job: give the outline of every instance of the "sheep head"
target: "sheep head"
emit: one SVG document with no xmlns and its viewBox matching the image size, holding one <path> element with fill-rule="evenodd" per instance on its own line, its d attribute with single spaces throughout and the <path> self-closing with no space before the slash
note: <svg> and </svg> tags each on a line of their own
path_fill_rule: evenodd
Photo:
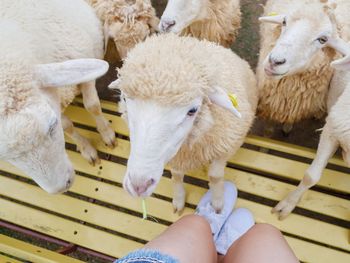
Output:
<svg viewBox="0 0 350 263">
<path fill-rule="evenodd" d="M 151 4 L 150 0 L 120 0 L 112 1 L 98 0 L 91 4 L 94 7 L 99 18 L 104 22 L 105 48 L 107 48 L 108 39 L 112 39 L 114 42 L 121 59 L 125 58 L 127 52 L 131 49 L 138 43 L 145 40 L 145 38 L 156 31 L 159 20 L 156 16 L 155 11 Z"/>
<path fill-rule="evenodd" d="M 81 59 L 83 60 L 73 60 L 60 63 L 38 65 L 34 67 L 26 66 L 19 72 L 16 66 L 8 66 L 8 72 L 0 72 L 0 92 L 2 99 L 0 103 L 0 159 L 6 160 L 20 169 L 46 191 L 50 193 L 58 193 L 66 191 L 72 184 L 74 179 L 74 170 L 65 151 L 65 145 L 61 119 L 60 100 L 55 88 L 67 85 L 71 85 L 92 80 L 105 73 L 108 68 L 108 64 L 98 60 Z"/>
<path fill-rule="evenodd" d="M 260 17 L 259 21 L 275 24 L 269 33 L 280 34 L 273 48 L 265 59 L 264 64 L 265 73 L 271 77 L 278 78 L 299 73 L 311 68 L 320 61 L 321 57 L 331 60 L 335 54 L 331 49 L 327 48 L 328 41 L 337 36 L 337 28 L 333 12 L 334 7 L 326 6 L 319 3 L 309 4 L 307 5 L 313 5 L 313 12 L 309 13 L 310 7 L 306 10 L 300 9 L 300 6 L 286 14 L 273 14 L 269 16 Z"/>
<path fill-rule="evenodd" d="M 121 104 L 127 115 L 126 119 L 130 132 L 131 149 L 123 185 L 126 190 L 133 196 L 150 196 L 161 178 L 165 166 L 177 153 L 183 145 L 190 146 L 195 144 L 215 123 L 211 111 L 217 105 L 228 110 L 238 118 L 239 114 L 233 106 L 226 92 L 220 87 L 213 85 L 202 67 L 198 65 L 196 60 L 187 56 L 188 50 L 182 54 L 182 48 L 178 46 L 175 53 L 172 46 L 181 43 L 181 38 L 171 34 L 148 38 L 144 43 L 137 45 L 128 55 L 122 67 L 119 71 L 119 79 L 111 84 L 110 88 L 121 90 L 122 94 Z M 158 38 L 164 38 L 169 42 L 158 42 Z"/>
<path fill-rule="evenodd" d="M 181 33 L 181 31 L 194 22 L 204 19 L 207 15 L 208 10 L 209 0 L 169 0 L 167 4 L 166 8 L 161 18 L 159 25 L 159 30 L 162 32 L 166 32 Z"/>
</svg>

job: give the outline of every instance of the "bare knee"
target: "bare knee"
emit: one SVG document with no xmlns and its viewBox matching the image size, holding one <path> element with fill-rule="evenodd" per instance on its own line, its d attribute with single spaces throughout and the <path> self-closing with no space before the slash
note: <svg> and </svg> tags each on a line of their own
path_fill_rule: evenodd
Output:
<svg viewBox="0 0 350 263">
<path fill-rule="evenodd" d="M 264 223 L 260 223 L 255 225 L 246 233 L 250 236 L 254 236 L 255 239 L 260 239 L 258 238 L 267 239 L 265 238 L 272 239 L 276 239 L 283 238 L 283 236 L 279 229 L 278 229 L 272 225 Z"/>
<path fill-rule="evenodd" d="M 210 233 L 211 236 L 211 229 L 209 224 L 207 220 L 203 217 L 198 215 L 193 214 L 191 215 L 187 215 L 181 218 L 178 222 L 180 222 L 189 226 L 189 229 L 194 232 L 205 233 Z"/>
</svg>

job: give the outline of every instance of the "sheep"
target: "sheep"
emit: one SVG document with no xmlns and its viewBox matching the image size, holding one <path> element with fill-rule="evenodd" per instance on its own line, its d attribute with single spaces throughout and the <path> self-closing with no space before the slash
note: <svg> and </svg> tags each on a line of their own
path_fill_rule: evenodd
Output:
<svg viewBox="0 0 350 263">
<path fill-rule="evenodd" d="M 225 47 L 230 47 L 235 40 L 237 36 L 241 21 L 240 0 L 169 0 L 160 22 L 159 29 L 162 32 L 169 32 L 178 33 L 182 35 L 189 35 L 201 39 L 205 39 L 219 44 Z"/>
<path fill-rule="evenodd" d="M 87 0 L 94 9 L 95 9 L 96 13 L 104 25 L 105 43 L 105 52 L 107 52 L 107 44 L 109 38 L 113 39 L 117 50 L 121 59 L 125 58 L 127 52 L 135 46 L 139 42 L 143 41 L 148 36 L 157 31 L 159 20 L 155 13 L 155 9 L 153 8 L 150 0 Z"/>
<path fill-rule="evenodd" d="M 347 165 L 350 166 L 350 119 L 348 114 L 350 110 L 349 104 L 350 96 L 350 72 L 339 70 L 350 70 L 350 45 L 341 39 L 332 39 L 330 45 L 337 49 L 347 57 L 331 63 L 336 69 L 332 80 L 327 103 L 328 112 L 329 114 L 326 120 L 326 124 L 323 128 L 315 158 L 310 166 L 306 171 L 304 177 L 296 189 L 290 193 L 273 208 L 272 212 L 278 214 L 280 219 L 286 218 L 291 212 L 308 189 L 317 184 L 321 177 L 323 170 L 326 166 L 328 161 L 336 151 L 339 146 L 342 148 L 343 158 Z M 350 33 L 350 26 L 344 24 L 344 28 Z M 345 40 L 350 41 L 349 36 Z"/>
<path fill-rule="evenodd" d="M 291 129 L 293 124 L 302 120 L 314 117 L 319 119 L 326 114 L 326 101 L 333 70 L 329 65 L 336 53 L 333 49 L 327 46 L 327 41 L 330 35 L 334 34 L 331 21 L 327 10 L 332 9 L 324 0 L 294 0 L 276 1 L 268 0 L 265 7 L 265 17 L 261 17 L 260 21 L 269 23 L 263 23 L 260 30 L 261 44 L 257 73 L 259 96 L 257 115 L 267 121 L 280 123 L 284 124 L 284 130 L 287 134 Z M 345 0 L 339 0 L 336 15 L 346 21 L 346 16 L 338 9 L 350 10 L 350 4 Z"/>
<path fill-rule="evenodd" d="M 123 187 L 133 196 L 145 197 L 150 195 L 154 190 L 162 175 L 164 167 L 168 162 L 174 183 L 174 193 L 173 204 L 175 212 L 179 212 L 184 208 L 185 198 L 185 190 L 183 184 L 184 172 L 208 165 L 209 184 L 212 191 L 212 207 L 219 212 L 223 207 L 223 179 L 226 162 L 240 147 L 254 119 L 257 102 L 256 82 L 255 77 L 248 63 L 229 50 L 212 42 L 199 40 L 191 37 L 182 37 L 172 34 L 162 34 L 148 38 L 145 42 L 137 45 L 128 55 L 123 66 L 118 70 L 119 79 L 109 85 L 113 89 L 119 88 L 122 93 L 122 106 L 126 111 L 126 118 L 130 131 L 131 150 L 123 183 Z M 238 99 L 239 113 L 228 98 L 229 93 L 234 93 Z"/>
<path fill-rule="evenodd" d="M 98 59 L 103 58 L 103 36 L 102 27 L 92 8 L 82 0 L 1 0 L 0 5 L 0 33 L 1 37 L 0 50 L 1 61 L 0 66 L 0 158 L 11 163 L 20 169 L 40 186 L 49 193 L 60 193 L 65 191 L 72 185 L 74 177 L 74 170 L 65 151 L 65 146 L 63 130 L 75 140 L 83 156 L 92 163 L 98 162 L 97 152 L 88 141 L 76 132 L 71 121 L 61 113 L 77 94 L 82 93 L 85 107 L 91 113 L 97 124 L 97 128 L 106 144 L 110 146 L 114 145 L 115 135 L 108 122 L 102 115 L 101 109 L 95 86 L 95 79 L 105 73 L 108 69 L 108 63 Z"/>
</svg>

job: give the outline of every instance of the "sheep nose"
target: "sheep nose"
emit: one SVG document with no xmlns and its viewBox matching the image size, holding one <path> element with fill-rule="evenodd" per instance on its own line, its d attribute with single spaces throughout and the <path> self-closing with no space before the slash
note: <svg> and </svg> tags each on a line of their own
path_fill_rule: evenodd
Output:
<svg viewBox="0 0 350 263">
<path fill-rule="evenodd" d="M 172 27 L 176 24 L 176 21 L 174 20 L 162 20 L 160 26 L 160 31 L 163 32 L 169 32 Z"/>
<path fill-rule="evenodd" d="M 155 180 L 152 178 L 150 179 L 146 182 L 145 183 L 136 185 L 132 184 L 134 189 L 134 190 L 138 196 L 140 196 L 146 192 L 149 188 L 150 187 L 155 183 Z"/>
<path fill-rule="evenodd" d="M 282 65 L 286 63 L 286 59 L 284 58 L 273 58 L 270 54 L 269 58 L 269 62 L 271 66 L 278 66 Z"/>
</svg>

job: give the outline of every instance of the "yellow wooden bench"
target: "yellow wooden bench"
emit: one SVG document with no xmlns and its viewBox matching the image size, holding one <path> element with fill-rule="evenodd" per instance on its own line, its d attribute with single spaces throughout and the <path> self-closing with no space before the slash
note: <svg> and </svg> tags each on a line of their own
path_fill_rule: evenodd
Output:
<svg viewBox="0 0 350 263">
<path fill-rule="evenodd" d="M 17 169 L 4 162 L 0 162 L 0 220 L 3 227 L 15 229 L 19 227 L 75 245 L 78 250 L 88 253 L 92 251 L 105 255 L 105 259 L 119 258 L 130 251 L 141 247 L 144 243 L 158 235 L 170 224 L 180 218 L 172 211 L 171 198 L 172 193 L 171 179 L 165 174 L 158 186 L 154 195 L 146 200 L 149 215 L 156 219 L 142 220 L 142 212 L 141 201 L 130 197 L 122 188 L 122 181 L 125 170 L 125 165 L 129 152 L 128 132 L 123 120 L 116 114 L 117 108 L 113 102 L 102 102 L 105 117 L 111 122 L 118 136 L 118 146 L 113 150 L 104 146 L 94 127 L 94 123 L 78 99 L 76 103 L 68 108 L 66 113 L 73 120 L 81 134 L 88 138 L 100 152 L 102 159 L 101 165 L 92 167 L 76 151 L 72 141 L 67 137 L 67 150 L 77 172 L 76 180 L 69 193 L 61 195 L 49 195 L 35 185 Z M 237 206 L 250 208 L 254 214 L 257 222 L 271 223 L 280 229 L 301 261 L 318 263 L 327 262 L 350 263 L 350 246 L 348 242 L 348 230 L 350 226 L 350 176 L 344 163 L 338 158 L 331 159 L 332 169 L 326 169 L 320 183 L 312 190 L 308 191 L 296 210 L 285 221 L 279 221 L 276 216 L 270 213 L 272 207 L 291 190 L 292 190 L 302 177 L 315 152 L 309 149 L 254 136 L 249 136 L 244 147 L 231 159 L 226 170 L 226 179 L 234 181 L 240 191 Z M 34 262 L 80 262 L 69 257 L 4 236 L 0 234 L 0 262 L 19 262 L 23 260 Z M 204 170 L 188 173 L 186 180 L 187 204 L 183 214 L 193 213 L 195 206 L 206 190 L 207 178 Z M 270 149 L 268 153 L 259 152 L 259 147 Z"/>
</svg>

